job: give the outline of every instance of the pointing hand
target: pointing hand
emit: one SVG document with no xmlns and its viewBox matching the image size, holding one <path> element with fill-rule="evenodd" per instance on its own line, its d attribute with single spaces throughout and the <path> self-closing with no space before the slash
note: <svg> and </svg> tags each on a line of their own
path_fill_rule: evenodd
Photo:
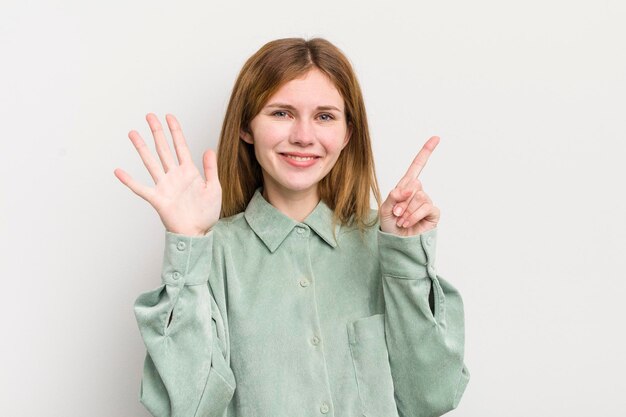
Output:
<svg viewBox="0 0 626 417">
<path fill-rule="evenodd" d="M 439 137 L 433 136 L 426 142 L 413 161 L 406 173 L 390 193 L 382 205 L 379 213 L 380 227 L 383 232 L 404 236 L 410 236 L 423 233 L 436 227 L 440 217 L 440 210 L 433 205 L 432 201 L 423 190 L 421 182 L 418 178 L 429 157 L 439 142 Z"/>
</svg>

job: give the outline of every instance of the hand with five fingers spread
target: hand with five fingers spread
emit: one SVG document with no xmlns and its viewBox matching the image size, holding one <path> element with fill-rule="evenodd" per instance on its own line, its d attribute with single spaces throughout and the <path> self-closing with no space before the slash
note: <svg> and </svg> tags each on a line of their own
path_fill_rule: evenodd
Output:
<svg viewBox="0 0 626 417">
<path fill-rule="evenodd" d="M 424 145 L 411 164 L 407 172 L 390 193 L 382 205 L 379 213 L 380 223 L 380 229 L 384 232 L 404 236 L 411 236 L 423 233 L 436 227 L 440 217 L 440 210 L 433 205 L 432 201 L 423 190 L 421 182 L 418 178 L 429 157 L 439 142 L 439 137 L 433 135 Z"/>
<path fill-rule="evenodd" d="M 209 149 L 203 155 L 204 180 L 194 164 L 178 121 L 173 115 L 166 115 L 166 119 L 172 138 L 178 161 L 174 160 L 161 125 L 155 114 L 149 113 L 146 118 L 153 135 L 160 163 L 155 159 L 138 132 L 133 130 L 128 135 L 155 183 L 153 188 L 141 184 L 132 179 L 129 174 L 119 168 L 114 171 L 115 176 L 126 186 L 153 206 L 158 213 L 167 231 L 192 236 L 200 236 L 206 234 L 219 219 L 221 208 L 222 191 L 217 172 L 217 165 L 215 152 Z"/>
</svg>

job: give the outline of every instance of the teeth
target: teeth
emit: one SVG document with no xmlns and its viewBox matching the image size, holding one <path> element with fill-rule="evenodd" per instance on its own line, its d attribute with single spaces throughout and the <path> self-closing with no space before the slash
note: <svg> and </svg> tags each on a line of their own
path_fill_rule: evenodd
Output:
<svg viewBox="0 0 626 417">
<path fill-rule="evenodd" d="M 315 157 L 301 157 L 289 155 L 285 155 L 288 157 L 297 161 L 307 161 L 313 159 L 315 159 Z"/>
</svg>

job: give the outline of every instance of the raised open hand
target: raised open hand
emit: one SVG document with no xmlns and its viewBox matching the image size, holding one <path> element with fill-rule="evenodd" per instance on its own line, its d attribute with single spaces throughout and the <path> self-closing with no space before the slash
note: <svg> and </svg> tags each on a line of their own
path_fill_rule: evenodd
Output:
<svg viewBox="0 0 626 417">
<path fill-rule="evenodd" d="M 155 187 L 151 188 L 133 180 L 129 174 L 118 168 L 114 170 L 115 176 L 126 186 L 153 206 L 158 213 L 167 231 L 192 236 L 205 235 L 218 220 L 221 209 L 222 192 L 217 173 L 217 165 L 215 152 L 209 149 L 203 154 L 204 180 L 193 162 L 179 123 L 173 115 L 166 115 L 166 119 L 172 138 L 178 160 L 178 164 L 171 152 L 161 125 L 156 115 L 149 113 L 146 117 L 154 138 L 156 148 L 161 164 L 155 159 L 138 132 L 132 130 L 128 135 L 155 183 Z"/>
<path fill-rule="evenodd" d="M 390 193 L 382 205 L 379 213 L 380 227 L 383 232 L 396 234 L 402 236 L 410 236 L 423 233 L 436 227 L 440 217 L 440 210 L 433 205 L 432 201 L 423 190 L 421 182 L 418 178 L 429 157 L 439 142 L 439 137 L 433 136 L 427 141 L 414 159 L 406 173 Z"/>
</svg>

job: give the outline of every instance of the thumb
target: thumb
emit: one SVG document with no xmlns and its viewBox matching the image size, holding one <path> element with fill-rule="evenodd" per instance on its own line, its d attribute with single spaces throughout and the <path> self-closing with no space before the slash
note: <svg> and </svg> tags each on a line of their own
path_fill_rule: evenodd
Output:
<svg viewBox="0 0 626 417">
<path fill-rule="evenodd" d="M 216 155 L 214 151 L 209 149 L 203 153 L 203 165 L 206 182 L 214 181 L 218 179 L 217 166 L 217 162 Z"/>
<path fill-rule="evenodd" d="M 392 211 L 398 204 L 403 202 L 410 196 L 412 192 L 410 189 L 406 189 L 398 187 L 395 187 L 389 194 L 387 198 L 383 204 L 383 209 L 386 211 Z"/>
</svg>

